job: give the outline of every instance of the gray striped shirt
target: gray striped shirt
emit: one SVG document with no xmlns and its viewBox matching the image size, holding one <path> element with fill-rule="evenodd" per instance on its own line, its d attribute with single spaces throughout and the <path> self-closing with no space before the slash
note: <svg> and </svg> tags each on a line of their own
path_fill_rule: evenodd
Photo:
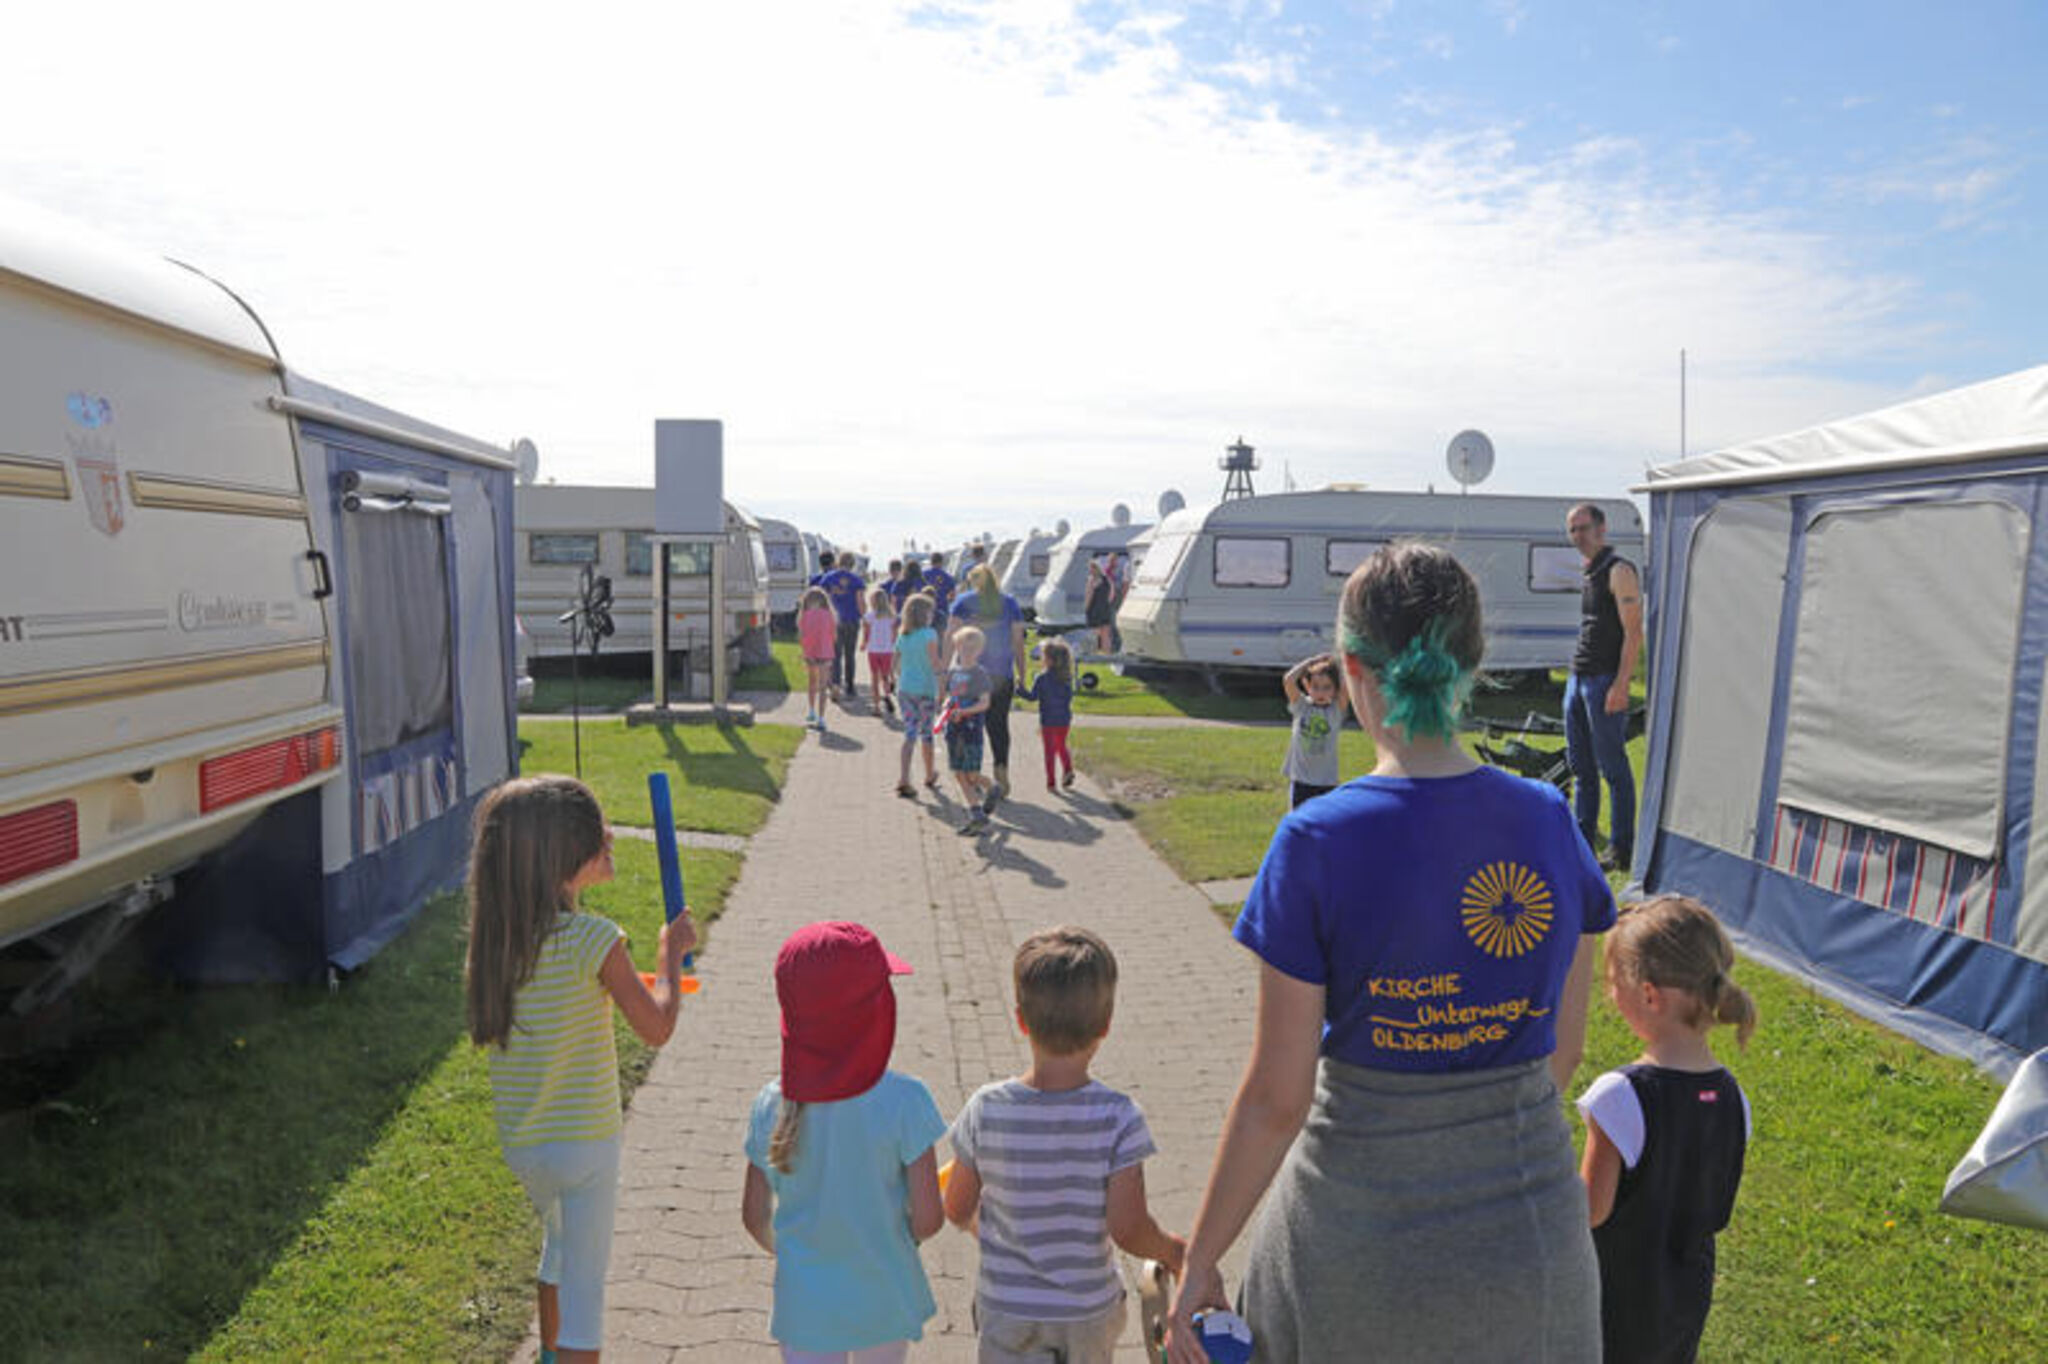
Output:
<svg viewBox="0 0 2048 1364">
<path fill-rule="evenodd" d="M 988 1309 L 1029 1320 L 1073 1320 L 1095 1316 L 1113 1307 L 1123 1292 L 1107 1228 L 1107 1189 L 1110 1176 L 1156 1153 L 1143 1113 L 1130 1098 L 1095 1081 L 1072 1091 L 1042 1091 L 1012 1079 L 984 1086 L 969 1099 L 949 1133 L 956 1158 L 975 1169 L 981 1182 L 979 1299 Z"/>
</svg>

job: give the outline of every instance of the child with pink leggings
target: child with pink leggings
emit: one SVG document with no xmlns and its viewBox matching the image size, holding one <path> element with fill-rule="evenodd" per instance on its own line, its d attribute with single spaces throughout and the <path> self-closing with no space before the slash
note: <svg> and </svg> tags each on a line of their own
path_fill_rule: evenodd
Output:
<svg viewBox="0 0 2048 1364">
<path fill-rule="evenodd" d="M 1067 742 L 1072 721 L 1073 661 L 1071 650 L 1063 641 L 1054 640 L 1043 644 L 1041 651 L 1041 671 L 1030 686 L 1019 691 L 1018 696 L 1037 702 L 1039 709 L 1039 730 L 1043 749 L 1048 792 L 1056 791 L 1060 782 L 1070 788 L 1074 782 L 1074 768 Z M 1056 764 L 1063 768 L 1065 774 L 1056 780 Z"/>
</svg>

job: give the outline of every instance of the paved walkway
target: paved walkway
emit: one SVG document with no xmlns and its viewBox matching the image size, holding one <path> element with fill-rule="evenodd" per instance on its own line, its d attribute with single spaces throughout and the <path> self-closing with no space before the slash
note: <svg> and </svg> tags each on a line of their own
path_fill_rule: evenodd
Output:
<svg viewBox="0 0 2048 1364">
<path fill-rule="evenodd" d="M 924 1080 L 949 1118 L 979 1084 L 1021 1070 L 1028 1053 L 1014 1026 L 1010 968 L 1015 945 L 1035 929 L 1070 920 L 1099 931 L 1117 952 L 1122 973 L 1115 1022 L 1094 1071 L 1141 1102 L 1161 1153 L 1146 1164 L 1148 1193 L 1163 1224 L 1184 1235 L 1194 1215 L 1224 1114 L 1250 1045 L 1256 977 L 1251 960 L 1229 939 L 1202 892 L 1183 883 L 1145 846 L 1087 778 L 1060 796 L 1045 792 L 1034 718 L 1015 716 L 1014 795 L 981 838 L 959 836 L 961 809 L 950 793 L 907 801 L 892 795 L 901 736 L 878 719 L 833 708 L 831 734 L 807 738 L 790 765 L 781 802 L 757 836 L 700 965 L 704 991 L 686 1002 L 682 1024 L 632 1101 L 608 1299 L 606 1360 L 749 1364 L 780 1359 L 768 1334 L 773 1262 L 752 1245 L 739 1224 L 745 1114 L 780 1059 L 772 958 L 789 931 L 818 918 L 860 919 L 918 971 L 897 981 L 899 1028 L 893 1065 Z M 978 1252 L 970 1238 L 948 1227 L 922 1250 L 940 1310 L 911 1356 L 916 1361 L 973 1361 L 969 1310 Z M 1134 1299 L 1124 1358 L 1141 1360 Z M 1242 1245 L 1225 1264 L 1233 1288 L 1241 1270 Z M 531 1338 L 514 1358 L 531 1361 L 537 1347 Z"/>
</svg>

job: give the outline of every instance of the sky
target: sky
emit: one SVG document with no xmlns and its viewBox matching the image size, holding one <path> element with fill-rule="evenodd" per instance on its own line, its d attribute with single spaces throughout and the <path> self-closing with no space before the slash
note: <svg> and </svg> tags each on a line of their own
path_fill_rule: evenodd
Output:
<svg viewBox="0 0 2048 1364">
<path fill-rule="evenodd" d="M 1486 491 L 1616 496 L 1656 463 L 2048 362 L 2048 117 L 2048 7 L 2037 3 L 1611 2 L 1081 4 L 1066 0 L 850 0 L 648 5 L 75 3 L 9 13 L 9 77 L 0 87 L 0 195 L 204 269 L 248 301 L 299 372 L 485 441 L 534 440 L 544 481 L 651 485 L 656 418 L 723 420 L 728 499 L 874 551 L 1105 520 L 1119 501 L 1148 521 L 1164 488 L 1201 503 L 1221 493 L 1220 455 L 1240 437 L 1260 452 L 1257 487 L 1449 488 L 1444 451 L 1459 430 L 1483 429 L 1498 453 Z"/>
</svg>

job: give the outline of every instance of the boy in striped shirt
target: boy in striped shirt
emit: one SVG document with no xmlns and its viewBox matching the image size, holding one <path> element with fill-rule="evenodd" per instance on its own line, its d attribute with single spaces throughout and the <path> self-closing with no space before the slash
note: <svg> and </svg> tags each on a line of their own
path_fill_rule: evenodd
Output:
<svg viewBox="0 0 2048 1364">
<path fill-rule="evenodd" d="M 1059 927 L 1035 934 L 1020 947 L 1013 966 L 1019 1023 L 1031 1042 L 1032 1062 L 1024 1076 L 984 1086 L 968 1100 L 949 1132 L 956 1161 L 945 1191 L 945 1211 L 957 1226 L 977 1230 L 982 1253 L 974 1310 L 981 1364 L 1056 1358 L 1071 1364 L 1109 1364 L 1125 1323 L 1124 1288 L 1111 1245 L 1181 1272 L 1186 1242 L 1160 1228 L 1147 1207 L 1142 1161 L 1156 1151 L 1142 1113 L 1130 1098 L 1090 1078 L 1089 1065 L 1110 1027 L 1117 974 L 1116 958 L 1098 936 L 1078 928 Z"/>
</svg>

